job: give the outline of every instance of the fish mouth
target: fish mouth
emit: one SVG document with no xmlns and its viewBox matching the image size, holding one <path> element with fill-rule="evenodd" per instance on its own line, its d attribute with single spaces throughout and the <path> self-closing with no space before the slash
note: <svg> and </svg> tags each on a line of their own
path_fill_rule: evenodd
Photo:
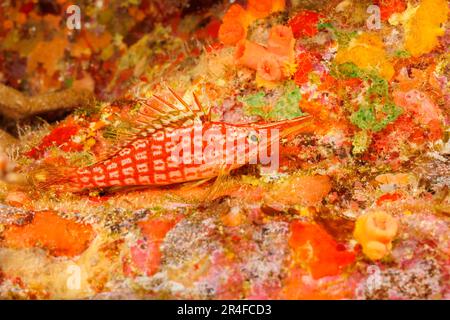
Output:
<svg viewBox="0 0 450 320">
<path fill-rule="evenodd" d="M 298 119 L 294 121 L 290 122 L 288 126 L 281 129 L 281 131 L 280 135 L 283 139 L 289 136 L 311 131 L 313 121 L 313 117 L 309 115 L 308 116 L 301 118 L 303 119 Z"/>
<path fill-rule="evenodd" d="M 308 132 L 312 131 L 312 122 L 313 118 L 310 114 L 296 118 L 290 119 L 267 123 L 253 123 L 251 126 L 254 130 L 263 137 L 258 140 L 259 148 L 266 148 L 270 147 L 275 143 L 279 143 L 281 139 L 284 139 L 288 137 L 293 137 L 301 133 Z"/>
</svg>

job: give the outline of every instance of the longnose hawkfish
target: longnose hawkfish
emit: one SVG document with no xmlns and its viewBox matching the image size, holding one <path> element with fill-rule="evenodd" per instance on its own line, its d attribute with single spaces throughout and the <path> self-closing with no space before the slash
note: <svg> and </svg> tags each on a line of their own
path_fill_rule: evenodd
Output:
<svg viewBox="0 0 450 320">
<path fill-rule="evenodd" d="M 126 139 L 95 164 L 69 171 L 57 168 L 41 168 L 34 171 L 31 177 L 35 186 L 42 188 L 64 186 L 63 190 L 78 191 L 100 188 L 138 186 L 161 186 L 199 180 L 206 180 L 214 178 L 249 163 L 259 155 L 266 154 L 268 147 L 279 143 L 282 138 L 290 137 L 302 131 L 309 122 L 310 115 L 276 122 L 259 122 L 244 124 L 236 124 L 211 121 L 209 112 L 205 112 L 196 95 L 194 94 L 195 105 L 191 106 L 172 90 L 168 89 L 180 103 L 174 104 L 155 95 L 154 99 L 160 104 L 156 107 L 147 100 L 140 101 L 147 106 L 138 117 L 143 126 L 134 134 Z"/>
</svg>

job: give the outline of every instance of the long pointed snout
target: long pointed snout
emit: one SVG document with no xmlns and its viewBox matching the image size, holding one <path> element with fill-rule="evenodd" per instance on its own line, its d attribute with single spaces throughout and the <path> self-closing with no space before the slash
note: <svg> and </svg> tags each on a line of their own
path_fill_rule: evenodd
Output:
<svg viewBox="0 0 450 320">
<path fill-rule="evenodd" d="M 261 124 L 261 123 L 255 125 L 256 129 L 280 129 L 280 138 L 286 137 L 292 134 L 296 134 L 307 131 L 310 127 L 313 118 L 310 114 L 305 116 L 299 117 L 291 119 L 274 122 Z"/>
</svg>

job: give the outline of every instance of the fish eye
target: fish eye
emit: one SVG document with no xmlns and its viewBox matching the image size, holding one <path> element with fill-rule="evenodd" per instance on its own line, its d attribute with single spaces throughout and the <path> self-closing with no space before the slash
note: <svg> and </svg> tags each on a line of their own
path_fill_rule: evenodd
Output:
<svg viewBox="0 0 450 320">
<path fill-rule="evenodd" d="M 251 132 L 248 136 L 248 142 L 253 143 L 255 143 L 259 141 L 259 137 L 258 136 L 255 132 Z"/>
</svg>

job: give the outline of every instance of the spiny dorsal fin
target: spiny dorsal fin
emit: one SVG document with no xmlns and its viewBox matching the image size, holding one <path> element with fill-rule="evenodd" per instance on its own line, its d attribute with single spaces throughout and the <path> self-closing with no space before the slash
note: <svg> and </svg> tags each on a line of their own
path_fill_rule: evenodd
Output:
<svg viewBox="0 0 450 320">
<path fill-rule="evenodd" d="M 111 157 L 136 139 L 148 137 L 157 131 L 169 128 L 178 128 L 191 125 L 198 119 L 202 121 L 205 120 L 205 114 L 200 106 L 197 96 L 194 97 L 198 108 L 195 109 L 189 106 L 176 92 L 169 88 L 170 93 L 181 103 L 181 106 L 172 103 L 159 96 L 155 95 L 152 97 L 160 103 L 160 105 L 155 105 L 153 99 L 148 100 L 141 99 L 134 101 L 142 105 L 133 122 L 133 126 L 128 132 L 118 132 L 114 145 L 104 150 L 97 158 L 97 163 Z"/>
<path fill-rule="evenodd" d="M 170 87 L 168 88 L 171 93 L 185 108 L 191 112 L 194 113 L 193 111 L 187 103 L 172 89 Z"/>
<path fill-rule="evenodd" d="M 207 112 L 206 110 L 202 105 L 197 95 L 196 95 L 194 91 L 193 94 L 194 100 L 198 108 L 202 113 L 203 115 L 200 117 L 202 121 L 206 121 L 210 122 L 211 120 L 211 107 Z"/>
</svg>

